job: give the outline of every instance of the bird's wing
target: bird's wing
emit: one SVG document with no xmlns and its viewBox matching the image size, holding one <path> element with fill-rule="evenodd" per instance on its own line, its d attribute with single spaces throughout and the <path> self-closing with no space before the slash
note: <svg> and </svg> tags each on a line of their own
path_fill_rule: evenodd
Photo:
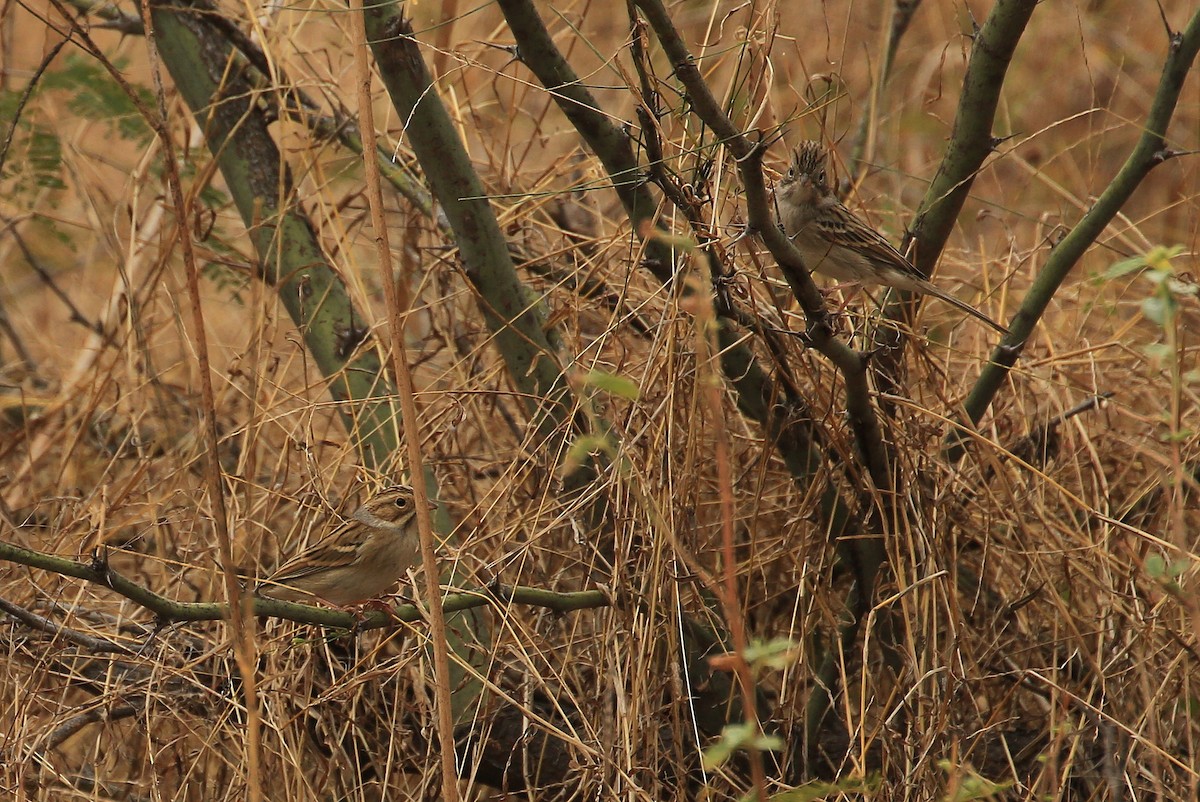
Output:
<svg viewBox="0 0 1200 802">
<path fill-rule="evenodd" d="M 367 532 L 363 526 L 356 522 L 346 521 L 311 547 L 287 562 L 275 571 L 268 579 L 273 582 L 283 582 L 307 576 L 334 567 L 344 566 L 352 563 L 360 552 Z M 355 532 L 362 532 L 362 537 L 355 536 Z"/>
<path fill-rule="evenodd" d="M 883 267 L 889 267 L 916 276 L 916 271 L 908 260 L 881 235 L 872 228 L 859 221 L 845 206 L 838 202 L 825 209 L 827 213 L 818 215 L 814 222 L 825 237 L 836 244 L 856 251 Z"/>
</svg>

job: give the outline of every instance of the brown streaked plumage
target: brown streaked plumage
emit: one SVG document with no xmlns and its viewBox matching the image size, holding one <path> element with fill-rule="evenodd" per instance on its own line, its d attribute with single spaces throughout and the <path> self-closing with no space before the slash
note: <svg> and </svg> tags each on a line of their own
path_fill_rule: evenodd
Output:
<svg viewBox="0 0 1200 802">
<path fill-rule="evenodd" d="M 278 568 L 256 591 L 262 596 L 287 601 L 311 601 L 314 596 L 338 606 L 345 606 L 377 597 L 397 582 L 416 561 L 419 554 L 419 539 L 415 514 L 415 499 L 412 489 L 406 486 L 393 486 L 370 498 L 359 507 L 352 516 L 315 544 Z"/>
<path fill-rule="evenodd" d="M 1007 334 L 1008 330 L 972 306 L 941 290 L 921 275 L 911 263 L 885 239 L 841 203 L 826 183 L 826 153 L 818 142 L 806 141 L 795 150 L 788 172 L 776 185 L 774 193 L 781 226 L 797 247 L 809 269 L 842 281 L 883 285 L 934 296 L 977 318 L 1003 334 Z"/>
</svg>

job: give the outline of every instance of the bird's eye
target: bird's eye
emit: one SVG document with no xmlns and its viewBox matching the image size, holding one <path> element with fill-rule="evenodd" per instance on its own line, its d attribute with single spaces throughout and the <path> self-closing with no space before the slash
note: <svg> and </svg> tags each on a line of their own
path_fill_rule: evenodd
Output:
<svg viewBox="0 0 1200 802">
<path fill-rule="evenodd" d="M 396 498 L 395 502 L 394 502 L 398 509 L 402 510 L 407 508 L 409 504 L 409 501 L 407 497 L 402 496 Z"/>
</svg>

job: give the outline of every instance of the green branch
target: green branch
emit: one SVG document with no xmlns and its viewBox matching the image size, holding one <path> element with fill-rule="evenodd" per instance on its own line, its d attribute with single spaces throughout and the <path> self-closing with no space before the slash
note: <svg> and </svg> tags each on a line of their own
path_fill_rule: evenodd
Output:
<svg viewBox="0 0 1200 802">
<path fill-rule="evenodd" d="M 404 121 L 405 134 L 453 231 L 465 273 L 507 369 L 550 453 L 558 453 L 553 441 L 570 432 L 577 422 L 574 401 L 548 333 L 543 305 L 521 284 L 505 238 L 458 131 L 437 92 L 409 22 L 403 18 L 397 5 L 375 5 L 365 9 L 368 35 L 383 81 L 400 120 Z"/>
<path fill-rule="evenodd" d="M 135 583 L 112 569 L 100 552 L 89 564 L 0 541 L 0 559 L 101 585 L 132 601 L 154 614 L 159 623 L 210 621 L 228 620 L 229 604 L 204 602 L 189 603 L 175 601 Z M 524 604 L 546 608 L 558 613 L 612 606 L 607 594 L 599 590 L 559 593 L 531 587 L 497 585 L 485 589 L 450 593 L 441 598 L 443 612 L 452 613 L 504 603 Z M 345 611 L 257 597 L 252 597 L 254 615 L 269 616 L 301 623 L 359 631 L 387 627 L 399 622 L 418 622 L 423 619 L 420 610 L 413 604 L 396 605 L 389 611 L 373 611 L 361 617 Z"/>
<path fill-rule="evenodd" d="M 1037 0 L 999 0 L 975 37 L 945 155 L 919 207 L 905 244 L 916 241 L 914 265 L 924 277 L 932 275 L 981 168 L 996 146 L 993 127 L 1009 65 L 1037 4 Z M 907 341 L 896 327 L 882 327 L 876 331 L 875 341 L 880 354 L 876 368 L 881 381 L 880 394 L 900 393 L 898 379 Z M 913 307 L 911 293 L 893 292 L 883 314 L 891 320 L 904 320 Z M 1016 326 L 1010 326 L 1011 334 L 1004 338 L 1015 358 L 1026 334 L 1017 335 Z"/>
<path fill-rule="evenodd" d="M 392 459 L 399 439 L 398 422 L 390 400 L 395 391 L 383 374 L 377 349 L 363 346 L 369 331 L 369 322 L 353 305 L 343 281 L 326 257 L 313 226 L 300 208 L 292 176 L 268 129 L 268 122 L 255 101 L 259 93 L 247 76 L 249 68 L 205 15 L 181 3 L 157 2 L 151 7 L 163 61 L 204 134 L 258 255 L 257 270 L 261 279 L 274 287 L 322 374 L 330 380 L 329 388 L 364 464 L 380 470 Z"/>
<path fill-rule="evenodd" d="M 1170 33 L 1168 50 L 1159 84 L 1140 138 L 1120 170 L 1092 207 L 1054 248 L 1041 271 L 1032 284 L 1012 325 L 1012 339 L 1018 343 L 1029 336 L 1037 320 L 1041 318 L 1054 295 L 1083 255 L 1109 224 L 1152 169 L 1177 154 L 1166 147 L 1165 136 L 1187 77 L 1200 49 L 1200 9 L 1194 13 L 1184 32 Z M 971 423 L 979 421 L 1002 385 L 1017 357 L 1015 350 L 1000 346 L 996 351 L 963 405 Z M 949 459 L 958 460 L 964 451 L 956 430 L 947 439 Z"/>
</svg>

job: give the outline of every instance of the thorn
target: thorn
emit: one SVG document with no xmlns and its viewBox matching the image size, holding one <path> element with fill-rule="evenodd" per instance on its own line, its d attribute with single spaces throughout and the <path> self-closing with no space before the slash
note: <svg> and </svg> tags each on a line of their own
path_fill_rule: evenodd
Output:
<svg viewBox="0 0 1200 802">
<path fill-rule="evenodd" d="M 145 641 L 135 654 L 136 657 L 142 657 L 159 635 L 167 629 L 177 624 L 181 624 L 183 622 L 172 622 L 157 616 L 154 629 L 150 632 Z"/>
<path fill-rule="evenodd" d="M 995 152 L 1000 145 L 1008 141 L 1015 139 L 1020 135 L 1019 132 L 1013 132 L 1004 136 L 991 136 L 989 142 L 989 149 Z"/>
<path fill-rule="evenodd" d="M 996 347 L 1003 354 L 1005 358 L 1010 359 L 1015 362 L 1023 349 L 1025 342 L 1021 341 L 1020 343 L 1012 344 L 1007 344 L 1003 343 Z"/>
<path fill-rule="evenodd" d="M 823 310 L 809 320 L 808 326 L 804 332 L 798 334 L 802 343 L 809 347 L 815 347 L 817 342 L 826 340 L 833 336 L 834 332 L 827 312 Z"/>
<path fill-rule="evenodd" d="M 858 355 L 862 362 L 864 367 L 866 367 L 878 356 L 891 348 L 882 345 L 863 351 L 859 351 Z"/>
<path fill-rule="evenodd" d="M 480 40 L 473 40 L 478 44 L 507 53 L 510 57 L 510 64 L 513 61 L 519 61 L 523 63 L 523 59 L 520 52 L 519 46 L 515 44 L 509 45 L 501 45 L 486 41 Z"/>
</svg>

